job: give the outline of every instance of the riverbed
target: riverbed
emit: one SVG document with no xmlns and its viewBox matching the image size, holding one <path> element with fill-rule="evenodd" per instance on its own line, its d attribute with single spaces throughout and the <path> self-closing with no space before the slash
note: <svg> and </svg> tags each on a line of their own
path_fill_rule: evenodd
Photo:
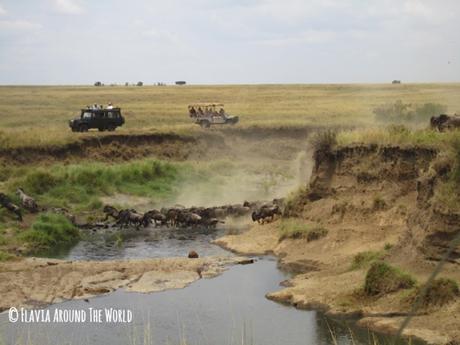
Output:
<svg viewBox="0 0 460 345">
<path fill-rule="evenodd" d="M 119 290 L 110 294 L 83 300 L 72 300 L 47 307 L 51 314 L 57 310 L 81 310 L 113 308 L 131 312 L 133 316 L 132 323 L 91 322 L 87 320 L 83 323 L 10 323 L 6 313 L 0 315 L 0 333 L 5 344 L 59 345 L 66 344 L 100 344 L 104 345 L 157 344 L 210 344 L 214 345 L 253 344 L 269 345 L 282 344 L 333 344 L 331 329 L 339 344 L 352 344 L 351 333 L 355 344 L 371 344 L 367 332 L 353 327 L 349 328 L 342 324 L 325 318 L 320 312 L 299 310 L 272 302 L 265 298 L 266 293 L 280 289 L 280 282 L 290 277 L 278 269 L 276 259 L 269 257 L 257 257 L 254 264 L 233 266 L 218 277 L 198 280 L 185 288 L 145 294 Z M 202 255 L 214 255 L 224 250 L 210 243 L 217 235 L 211 232 L 187 236 L 169 229 L 169 233 L 157 235 L 153 232 L 146 235 L 156 237 L 155 241 L 145 241 L 146 234 L 135 235 L 116 250 L 96 251 L 97 241 L 91 244 L 91 239 L 82 242 L 66 254 L 74 259 L 94 258 L 89 254 L 99 252 L 99 261 L 107 256 L 111 258 L 130 258 L 140 254 L 146 257 L 184 255 L 190 249 L 196 249 Z M 140 248 L 138 253 L 134 248 Z"/>
</svg>

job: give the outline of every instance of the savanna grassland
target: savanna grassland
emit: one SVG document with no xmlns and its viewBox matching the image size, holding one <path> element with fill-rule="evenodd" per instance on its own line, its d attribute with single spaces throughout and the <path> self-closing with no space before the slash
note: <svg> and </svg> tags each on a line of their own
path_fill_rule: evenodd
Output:
<svg viewBox="0 0 460 345">
<path fill-rule="evenodd" d="M 315 126 L 370 126 L 374 124 L 373 109 L 382 104 L 395 102 L 397 100 L 413 104 L 436 103 L 444 105 L 450 113 L 460 112 L 460 84 L 426 84 L 378 85 L 366 84 L 338 85 L 240 85 L 218 86 L 153 86 L 133 87 L 54 86 L 0 86 L 0 146 L 7 147 L 57 145 L 74 141 L 80 138 L 79 134 L 71 133 L 68 127 L 68 120 L 79 115 L 79 109 L 94 103 L 105 104 L 110 101 L 121 108 L 127 120 L 125 127 L 117 129 L 117 133 L 130 133 L 160 131 L 165 132 L 191 133 L 198 130 L 191 122 L 187 115 L 187 105 L 191 103 L 204 102 L 217 102 L 224 103 L 228 113 L 240 116 L 240 122 L 236 127 L 245 128 L 254 126 L 275 128 L 282 126 L 302 127 Z"/>
</svg>

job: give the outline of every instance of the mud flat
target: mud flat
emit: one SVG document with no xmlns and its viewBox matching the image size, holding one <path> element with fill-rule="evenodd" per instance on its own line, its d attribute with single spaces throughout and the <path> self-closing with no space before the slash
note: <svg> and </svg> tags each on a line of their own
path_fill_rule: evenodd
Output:
<svg viewBox="0 0 460 345">
<path fill-rule="evenodd" d="M 246 258 L 232 257 L 209 257 L 193 259 L 183 258 L 166 258 L 135 260 L 92 261 L 72 261 L 36 258 L 29 258 L 17 261 L 0 264 L 0 310 L 4 310 L 10 307 L 32 307 L 50 304 L 72 299 L 84 299 L 94 296 L 111 292 L 123 288 L 127 291 L 144 293 L 182 288 L 201 278 L 209 278 L 220 274 L 230 265 L 245 262 Z"/>
<path fill-rule="evenodd" d="M 362 146 L 343 148 L 324 153 L 316 162 L 308 188 L 295 198 L 288 215 L 314 227 L 319 226 L 328 230 L 325 237 L 310 241 L 303 237 L 280 239 L 280 229 L 283 219 L 264 225 L 255 225 L 249 230 L 240 234 L 224 236 L 214 242 L 234 252 L 242 254 L 257 254 L 274 253 L 278 258 L 278 265 L 296 275 L 284 283 L 285 288 L 266 294 L 269 299 L 301 309 L 320 310 L 333 317 L 358 318 L 358 324 L 374 331 L 395 334 L 412 307 L 407 298 L 413 291 L 405 289 L 377 296 L 367 296 L 362 293 L 366 274 L 370 264 L 353 268 L 352 263 L 357 254 L 365 252 L 378 253 L 379 259 L 409 273 L 421 285 L 426 281 L 448 246 L 449 241 L 459 230 L 456 214 L 448 213 L 434 199 L 440 176 L 432 173 L 437 159 L 437 153 L 431 149 Z M 420 309 L 403 332 L 404 336 L 422 340 L 432 344 L 458 343 L 460 339 L 460 301 L 458 297 L 445 305 Z M 439 276 L 459 281 L 460 274 L 457 249 L 447 265 Z"/>
</svg>

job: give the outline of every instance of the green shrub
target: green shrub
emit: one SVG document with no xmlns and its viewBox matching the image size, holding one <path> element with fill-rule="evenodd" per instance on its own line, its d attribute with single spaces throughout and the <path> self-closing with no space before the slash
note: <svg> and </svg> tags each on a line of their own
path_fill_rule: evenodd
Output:
<svg viewBox="0 0 460 345">
<path fill-rule="evenodd" d="M 365 278 L 364 293 L 370 296 L 380 295 L 396 291 L 400 289 L 405 289 L 413 287 L 416 282 L 411 276 L 388 264 L 382 261 L 377 261 L 372 264 L 367 273 Z"/>
<path fill-rule="evenodd" d="M 80 234 L 77 228 L 63 215 L 50 213 L 45 213 L 39 215 L 29 230 L 22 233 L 22 234 L 18 237 L 29 245 L 32 252 L 36 252 L 41 250 L 48 249 L 57 246 L 74 244 L 80 237 Z"/>
<path fill-rule="evenodd" d="M 27 192 L 35 194 L 42 194 L 49 191 L 54 187 L 58 185 L 61 180 L 56 176 L 49 171 L 41 170 L 35 170 L 35 169 L 28 173 L 21 187 L 25 188 Z"/>
<path fill-rule="evenodd" d="M 374 262 L 382 258 L 383 254 L 382 252 L 376 251 L 365 251 L 357 254 L 353 257 L 353 260 L 350 269 L 353 270 L 359 269 L 367 267 L 373 263 Z"/>
<path fill-rule="evenodd" d="M 288 238 L 293 239 L 299 239 L 303 238 L 308 240 L 306 241 L 311 241 L 316 240 L 327 235 L 328 231 L 324 228 L 307 224 L 302 221 L 303 220 L 293 218 L 282 219 L 279 229 L 280 234 L 279 239 L 280 242 Z"/>
<path fill-rule="evenodd" d="M 457 283 L 453 280 L 445 278 L 435 279 L 427 288 L 426 285 L 416 288 L 414 292 L 409 298 L 409 302 L 413 303 L 420 300 L 422 308 L 427 308 L 431 306 L 442 306 L 456 299 L 460 295 L 460 291 Z M 425 287 L 426 289 L 425 294 L 421 295 Z"/>
</svg>

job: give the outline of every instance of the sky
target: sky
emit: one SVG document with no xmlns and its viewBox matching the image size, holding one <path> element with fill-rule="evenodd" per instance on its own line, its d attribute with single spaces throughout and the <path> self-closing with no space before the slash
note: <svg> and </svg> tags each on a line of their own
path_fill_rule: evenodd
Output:
<svg viewBox="0 0 460 345">
<path fill-rule="evenodd" d="M 184 81 L 193 84 L 302 83 L 387 83 L 396 78 L 406 82 L 460 82 L 460 0 L 209 0 L 0 0 L 0 84 L 91 84 L 98 80 L 107 84 L 142 81 L 146 83 Z"/>
</svg>

